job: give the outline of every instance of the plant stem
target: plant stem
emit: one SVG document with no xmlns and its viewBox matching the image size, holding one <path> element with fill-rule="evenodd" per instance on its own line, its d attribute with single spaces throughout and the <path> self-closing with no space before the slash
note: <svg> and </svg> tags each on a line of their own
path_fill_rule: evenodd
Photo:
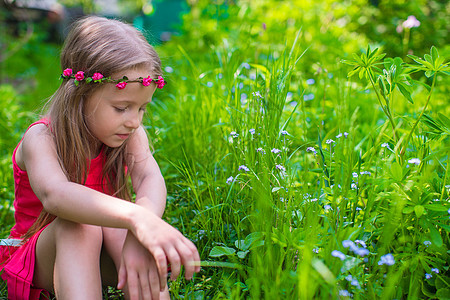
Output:
<svg viewBox="0 0 450 300">
<path fill-rule="evenodd" d="M 414 131 L 423 115 L 431 98 L 432 93 L 435 85 L 436 77 L 436 73 L 433 78 L 433 79 L 429 94 L 426 101 L 425 105 L 416 121 L 413 126 L 407 137 L 400 153 L 400 155 L 402 158 L 405 153 L 410 139 Z"/>
<path fill-rule="evenodd" d="M 393 129 L 393 134 L 395 142 L 395 144 L 396 144 L 398 140 L 396 132 L 396 126 L 394 120 L 393 120 L 388 107 L 385 108 L 382 103 L 381 98 L 375 86 L 375 83 L 370 72 L 368 72 L 370 81 L 373 88 L 374 89 L 377 96 L 377 98 L 383 111 L 388 118 L 390 122 Z"/>
</svg>

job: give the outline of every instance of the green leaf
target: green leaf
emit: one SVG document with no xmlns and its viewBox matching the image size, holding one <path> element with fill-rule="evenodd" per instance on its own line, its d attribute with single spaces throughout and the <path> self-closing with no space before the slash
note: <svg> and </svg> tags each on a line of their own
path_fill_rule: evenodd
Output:
<svg viewBox="0 0 450 300">
<path fill-rule="evenodd" d="M 409 214 L 413 212 L 414 210 L 414 206 L 408 206 L 404 208 L 403 208 L 402 212 L 405 214 Z"/>
<path fill-rule="evenodd" d="M 236 251 L 236 250 L 232 248 L 221 246 L 216 246 L 210 251 L 209 256 L 212 257 L 231 256 L 232 254 L 233 256 Z"/>
<path fill-rule="evenodd" d="M 401 166 L 396 162 L 393 162 L 391 166 L 391 172 L 393 179 L 395 179 L 397 181 L 401 181 L 403 178 L 403 171 Z"/>
<path fill-rule="evenodd" d="M 430 225 L 429 227 L 430 233 L 430 237 L 432 242 L 436 247 L 440 247 L 443 245 L 443 241 L 441 236 L 439 232 L 434 225 Z"/>
<path fill-rule="evenodd" d="M 245 256 L 250 252 L 247 250 L 245 251 L 239 251 L 237 252 L 237 256 L 242 259 L 246 257 Z"/>
<path fill-rule="evenodd" d="M 88 77 L 84 80 L 88 83 L 89 83 L 93 80 L 92 77 Z"/>
<path fill-rule="evenodd" d="M 440 212 L 445 212 L 449 209 L 448 208 L 441 204 L 427 204 L 423 206 L 428 210 Z"/>
<path fill-rule="evenodd" d="M 412 104 L 414 103 L 412 98 L 411 97 L 411 93 L 408 86 L 402 83 L 397 83 L 398 88 L 402 95 Z"/>
<path fill-rule="evenodd" d="M 433 60 L 431 56 L 432 55 L 426 54 L 424 56 L 425 60 L 431 64 L 433 64 Z"/>
<path fill-rule="evenodd" d="M 439 58 L 439 54 L 437 48 L 434 46 L 432 46 L 430 52 L 431 56 L 433 61 L 435 61 Z"/>
<path fill-rule="evenodd" d="M 414 208 L 415 213 L 418 218 L 419 218 L 423 215 L 425 210 L 423 206 L 421 205 L 416 205 Z"/>
<path fill-rule="evenodd" d="M 448 299 L 446 300 L 450 299 L 450 289 L 448 288 L 443 288 L 445 289 L 441 289 L 437 290 L 436 295 L 437 299 Z"/>
</svg>

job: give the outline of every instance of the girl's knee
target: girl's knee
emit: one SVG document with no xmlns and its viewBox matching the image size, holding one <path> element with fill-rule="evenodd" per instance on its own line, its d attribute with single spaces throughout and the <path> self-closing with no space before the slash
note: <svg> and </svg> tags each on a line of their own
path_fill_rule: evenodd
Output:
<svg viewBox="0 0 450 300">
<path fill-rule="evenodd" d="M 55 224 L 56 243 L 60 241 L 67 242 L 72 242 L 81 243 L 82 248 L 89 245 L 102 246 L 102 231 L 101 227 L 92 225 L 78 223 L 58 218 L 53 222 L 59 222 Z"/>
</svg>

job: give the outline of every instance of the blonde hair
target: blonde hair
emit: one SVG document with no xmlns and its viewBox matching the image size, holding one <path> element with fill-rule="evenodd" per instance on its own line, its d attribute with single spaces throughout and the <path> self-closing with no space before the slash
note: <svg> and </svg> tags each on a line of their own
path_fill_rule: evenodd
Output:
<svg viewBox="0 0 450 300">
<path fill-rule="evenodd" d="M 63 46 L 60 60 L 62 69 L 71 68 L 74 72 L 83 71 L 88 77 L 97 72 L 107 77 L 122 71 L 137 67 L 147 68 L 152 79 L 162 75 L 160 59 L 154 49 L 140 32 L 132 26 L 121 21 L 95 16 L 88 16 L 74 23 Z M 70 181 L 82 184 L 86 181 L 89 170 L 90 153 L 89 144 L 93 137 L 85 122 L 83 108 L 87 98 L 101 85 L 83 82 L 76 86 L 73 79 L 63 80 L 60 86 L 50 100 L 47 115 L 50 121 L 50 127 L 56 146 L 57 153 L 60 164 L 67 177 Z M 104 145 L 105 162 L 103 169 L 103 179 L 107 187 L 107 192 L 111 192 L 115 196 L 127 200 L 131 200 L 130 188 L 127 184 L 125 157 L 126 142 L 118 148 L 111 148 Z M 34 225 L 26 235 L 29 237 L 51 221 L 55 217 L 43 211 Z"/>
</svg>

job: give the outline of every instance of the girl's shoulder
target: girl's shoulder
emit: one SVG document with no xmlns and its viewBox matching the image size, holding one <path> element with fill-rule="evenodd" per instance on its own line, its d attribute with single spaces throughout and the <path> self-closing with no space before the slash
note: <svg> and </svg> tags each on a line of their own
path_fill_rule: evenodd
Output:
<svg viewBox="0 0 450 300">
<path fill-rule="evenodd" d="M 24 158 L 24 148 L 26 148 L 26 151 L 40 151 L 42 143 L 54 143 L 51 134 L 48 122 L 39 122 L 32 123 L 28 129 L 27 129 L 17 147 L 13 158 L 18 166 L 24 171 L 26 171 L 26 168 Z"/>
</svg>

